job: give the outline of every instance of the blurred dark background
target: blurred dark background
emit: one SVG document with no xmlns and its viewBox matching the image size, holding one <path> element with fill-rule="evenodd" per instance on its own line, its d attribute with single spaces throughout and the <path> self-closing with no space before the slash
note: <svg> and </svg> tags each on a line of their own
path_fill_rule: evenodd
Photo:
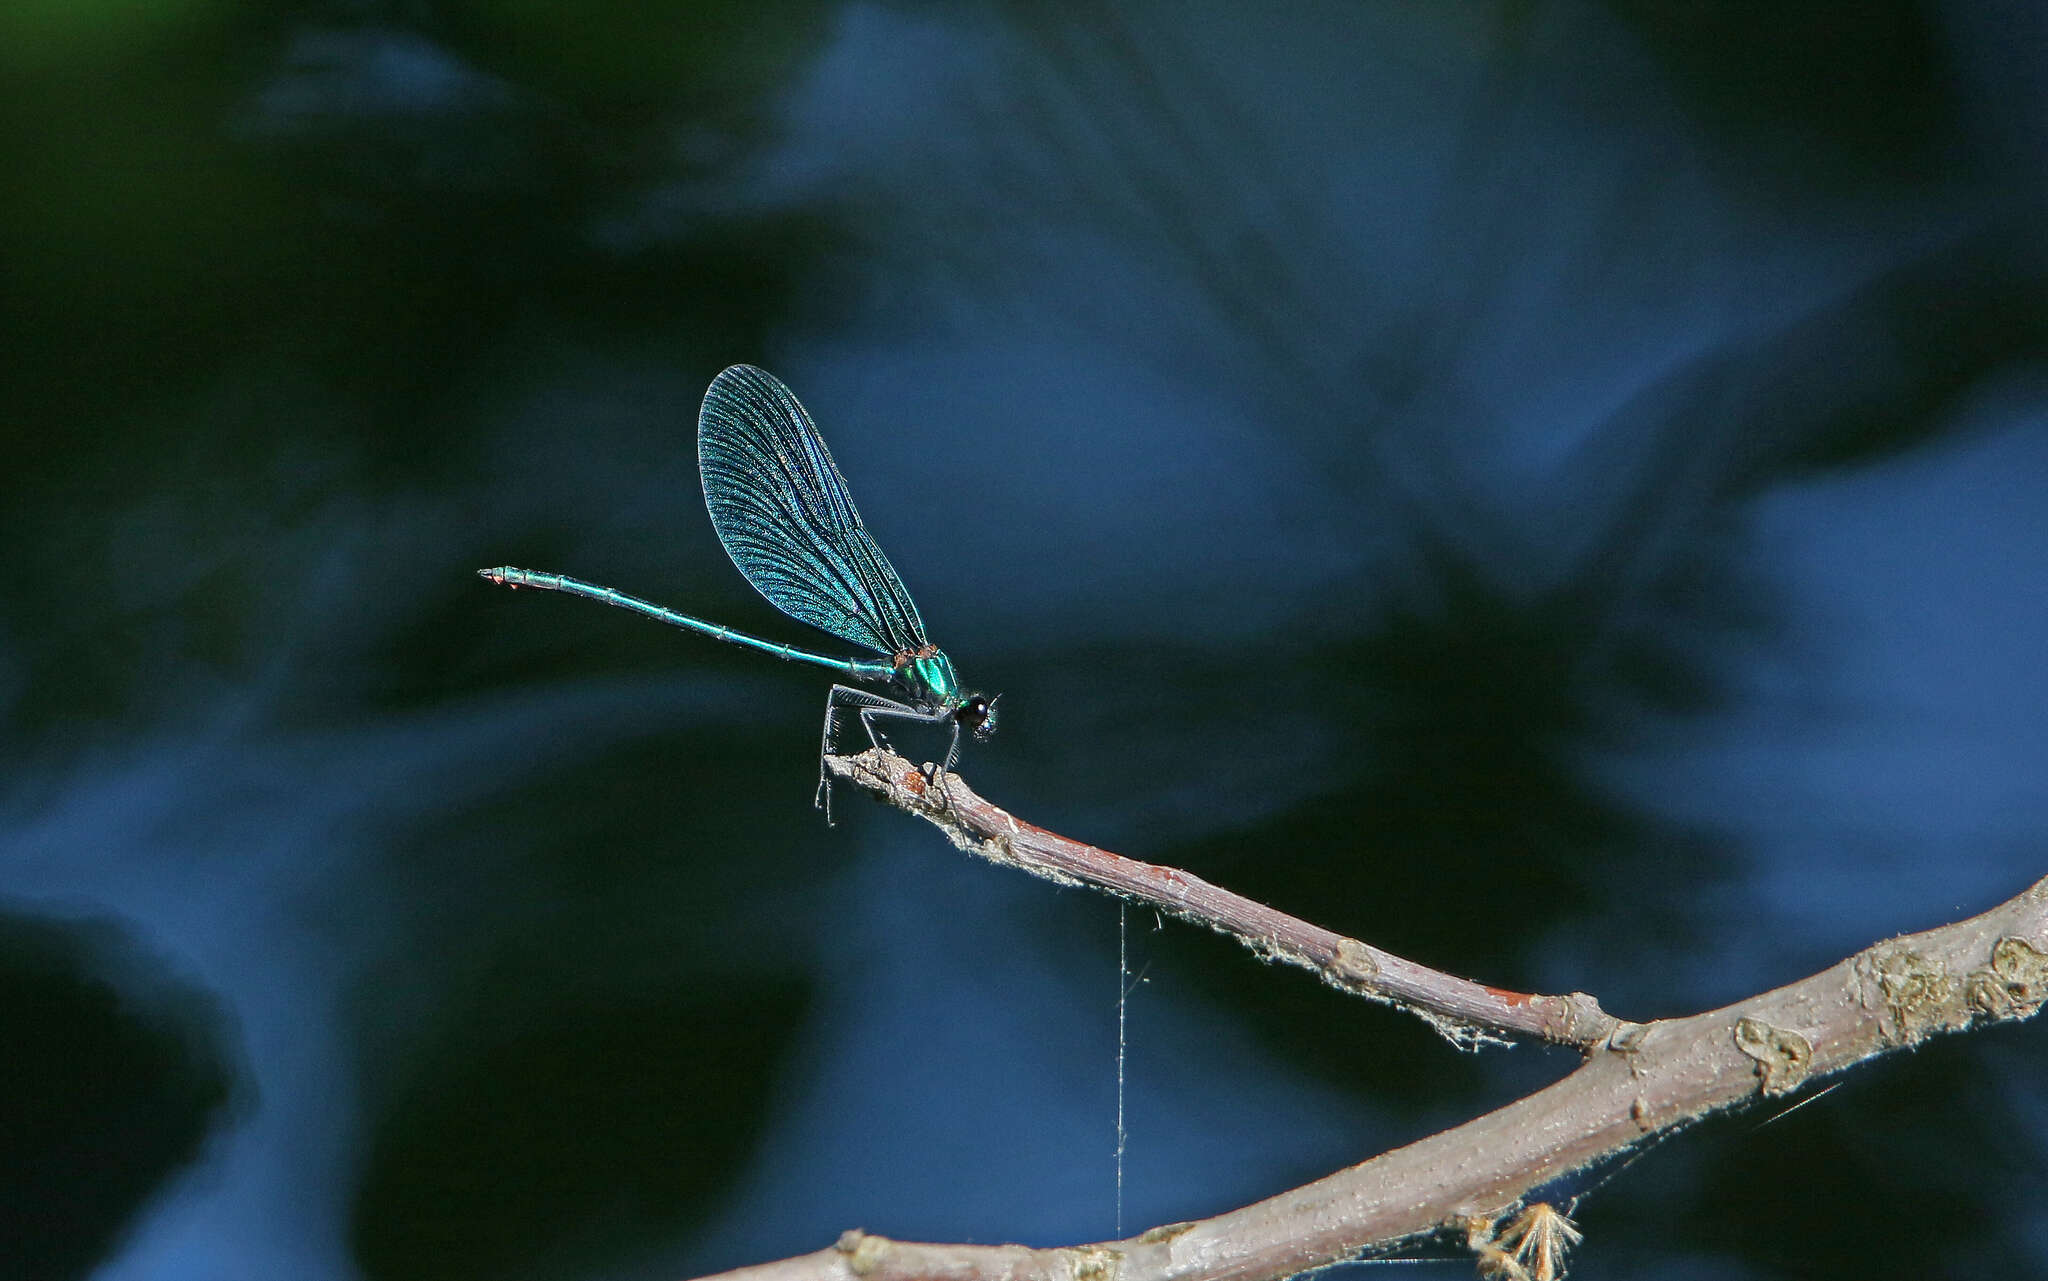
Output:
<svg viewBox="0 0 2048 1281">
<path fill-rule="evenodd" d="M 835 830 L 809 807 L 825 678 L 580 601 L 490 588 L 473 569 L 507 562 L 581 575 L 800 645 L 822 642 L 757 598 L 717 547 L 697 491 L 693 418 L 709 377 L 738 360 L 772 368 L 813 408 L 871 523 L 969 682 L 1004 694 L 1002 732 L 962 767 L 990 797 L 1056 829 L 1203 876 L 1433 964 L 1509 987 L 1589 990 L 1633 1018 L 1697 1011 L 1805 975 L 1878 938 L 1978 912 L 2048 871 L 2048 10 L 2022 3 L 1227 5 L 328 3 L 14 1 L 0 11 L 0 364 L 7 404 L 0 467 L 0 1278 L 668 1278 L 816 1249 L 853 1225 L 905 1237 L 1068 1244 L 1113 1233 L 1117 909 L 963 859 L 920 824 L 845 796 Z M 1610 1180 L 1580 1179 L 1581 1277 L 2048 1276 L 2048 1023 L 1929 1044 L 1776 1121 L 1747 1112 L 1682 1135 Z M 1125 1230 L 1223 1211 L 1467 1118 L 1567 1071 L 1572 1057 L 1529 1047 L 1472 1054 L 1197 931 L 1133 913 Z"/>
</svg>

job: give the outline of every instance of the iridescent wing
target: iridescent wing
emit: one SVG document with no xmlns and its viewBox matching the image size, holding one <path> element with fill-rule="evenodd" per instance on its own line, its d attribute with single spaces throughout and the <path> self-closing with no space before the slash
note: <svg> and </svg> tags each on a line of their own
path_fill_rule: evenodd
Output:
<svg viewBox="0 0 2048 1281">
<path fill-rule="evenodd" d="M 793 617 L 884 655 L 919 649 L 928 643 L 918 611 L 892 566 L 868 533 L 840 473 L 808 413 L 785 385 L 762 369 L 737 364 L 720 373 L 707 390 L 700 415 L 698 437 L 701 479 L 711 520 L 723 546 L 748 581 L 777 608 Z"/>
</svg>

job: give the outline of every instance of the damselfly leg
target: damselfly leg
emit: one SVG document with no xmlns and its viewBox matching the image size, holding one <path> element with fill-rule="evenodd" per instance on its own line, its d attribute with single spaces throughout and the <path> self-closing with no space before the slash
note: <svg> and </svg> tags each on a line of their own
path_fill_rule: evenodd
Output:
<svg viewBox="0 0 2048 1281">
<path fill-rule="evenodd" d="M 860 688 L 834 684 L 831 688 L 821 737 L 820 776 L 813 807 L 824 810 L 827 822 L 831 824 L 830 775 L 825 759 L 838 754 L 839 716 L 844 709 L 855 709 L 872 746 L 882 750 L 893 750 L 875 720 L 887 718 L 929 725 L 952 720 L 953 731 L 944 766 L 924 774 L 928 784 L 935 781 L 944 796 L 944 775 L 958 758 L 960 727 L 952 709 L 925 710 Z"/>
</svg>

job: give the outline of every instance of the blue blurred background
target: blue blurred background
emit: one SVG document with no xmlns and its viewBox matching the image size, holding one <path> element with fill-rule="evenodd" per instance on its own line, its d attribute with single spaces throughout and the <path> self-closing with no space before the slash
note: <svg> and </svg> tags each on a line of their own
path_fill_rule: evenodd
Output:
<svg viewBox="0 0 2048 1281">
<path fill-rule="evenodd" d="M 16 0 L 0 10 L 0 372 L 7 390 L 0 514 L 0 1276 L 28 1278 L 668 1278 L 816 1249 L 853 1225 L 904 1237 L 1067 1244 L 1115 1231 L 1116 907 L 963 859 L 921 824 L 843 796 L 835 830 L 809 808 L 824 677 L 571 599 L 490 588 L 473 569 L 508 562 L 580 575 L 797 644 L 820 642 L 755 596 L 717 547 L 697 492 L 693 421 L 705 382 L 738 360 L 775 370 L 815 412 L 873 527 L 968 682 L 1004 693 L 1002 731 L 962 767 L 983 793 L 1052 828 L 1201 875 L 1445 969 L 1528 990 L 1586 989 L 1631 1018 L 1690 1012 L 1803 976 L 1878 938 L 1978 912 L 2048 871 L 2048 10 L 2023 3 L 1555 4 L 1017 5 Z M 1581 1277 L 2048 1276 L 2048 1024 L 1929 1044 L 1781 1119 L 1725 1117 L 1584 1191 Z M 1195 930 L 1133 913 L 1126 1230 L 1223 1211 L 1467 1118 L 1569 1070 L 1573 1057 L 1528 1046 L 1474 1055 Z"/>
</svg>

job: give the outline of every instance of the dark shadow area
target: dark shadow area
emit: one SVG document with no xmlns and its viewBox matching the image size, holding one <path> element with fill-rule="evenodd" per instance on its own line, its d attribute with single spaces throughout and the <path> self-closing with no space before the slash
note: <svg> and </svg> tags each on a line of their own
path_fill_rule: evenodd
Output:
<svg viewBox="0 0 2048 1281">
<path fill-rule="evenodd" d="M 1941 150 L 1955 124 L 1955 76 L 1944 43 L 1938 7 L 1915 0 L 1795 0 L 1791 4 L 1743 0 L 1735 3 L 1669 4 L 1646 0 L 1613 0 L 1611 7 L 1653 50 L 1698 118 L 1744 155 L 1747 166 L 1767 156 L 1781 183 L 1830 185 L 1925 179 L 1946 162 Z"/>
<path fill-rule="evenodd" d="M 251 1101 L 239 1067 L 234 1019 L 206 993 L 180 978 L 123 926 L 102 919 L 60 922 L 9 913 L 0 920 L 0 1128 L 0 1277 L 30 1281 L 63 1281 L 87 1276 L 120 1238 L 147 1200 L 200 1154 L 206 1141 Z"/>
<path fill-rule="evenodd" d="M 804 987 L 794 981 L 724 980 L 623 1007 L 596 1000 L 558 1007 L 521 1001 L 517 1012 L 482 1012 L 479 1025 L 463 1026 L 396 1095 L 376 1126 L 354 1204 L 352 1239 L 357 1258 L 372 1278 L 569 1277 L 633 1257 L 648 1241 L 683 1233 L 721 1197 L 761 1131 L 778 1060 L 804 1011 Z"/>
</svg>

